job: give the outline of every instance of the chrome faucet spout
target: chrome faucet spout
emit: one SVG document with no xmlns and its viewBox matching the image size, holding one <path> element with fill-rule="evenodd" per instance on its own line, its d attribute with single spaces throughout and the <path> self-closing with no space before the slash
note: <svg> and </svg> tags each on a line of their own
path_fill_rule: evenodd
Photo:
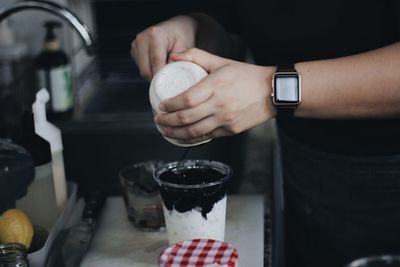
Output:
<svg viewBox="0 0 400 267">
<path fill-rule="evenodd" d="M 33 9 L 34 10 L 40 10 L 48 12 L 53 14 L 67 21 L 78 33 L 85 45 L 85 48 L 88 54 L 93 55 L 94 53 L 94 44 L 93 39 L 88 28 L 85 24 L 80 21 L 78 17 L 65 7 L 53 2 L 41 0 L 30 0 L 16 3 L 10 6 L 0 10 L 0 23 L 5 19 L 11 15 L 20 11 Z"/>
</svg>

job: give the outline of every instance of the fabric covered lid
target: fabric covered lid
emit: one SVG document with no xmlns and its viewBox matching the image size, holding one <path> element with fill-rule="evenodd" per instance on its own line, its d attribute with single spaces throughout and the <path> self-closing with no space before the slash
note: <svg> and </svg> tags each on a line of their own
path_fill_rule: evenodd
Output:
<svg viewBox="0 0 400 267">
<path fill-rule="evenodd" d="M 159 260 L 160 267 L 238 267 L 238 254 L 236 249 L 226 242 L 209 239 L 194 239 L 177 243 L 169 247 L 160 255 Z"/>
</svg>

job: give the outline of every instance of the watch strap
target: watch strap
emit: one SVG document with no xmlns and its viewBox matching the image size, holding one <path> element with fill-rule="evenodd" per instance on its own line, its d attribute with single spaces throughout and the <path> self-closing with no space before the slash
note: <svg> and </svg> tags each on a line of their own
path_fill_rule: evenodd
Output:
<svg viewBox="0 0 400 267">
<path fill-rule="evenodd" d="M 289 119 L 294 117 L 294 112 L 296 107 L 290 106 L 292 107 L 285 107 L 279 106 L 281 107 L 277 107 L 277 113 L 276 117 L 280 119 Z"/>
<path fill-rule="evenodd" d="M 277 66 L 277 70 L 275 71 L 280 72 L 297 72 L 294 66 L 295 65 L 291 63 L 289 64 L 281 64 Z"/>
<path fill-rule="evenodd" d="M 294 112 L 297 107 L 298 106 L 276 106 L 277 108 L 277 115 L 276 117 L 280 119 L 289 119 L 294 117 Z M 289 64 L 281 64 L 277 66 L 277 68 L 276 72 L 297 72 L 294 66 L 295 65 L 291 63 Z"/>
</svg>

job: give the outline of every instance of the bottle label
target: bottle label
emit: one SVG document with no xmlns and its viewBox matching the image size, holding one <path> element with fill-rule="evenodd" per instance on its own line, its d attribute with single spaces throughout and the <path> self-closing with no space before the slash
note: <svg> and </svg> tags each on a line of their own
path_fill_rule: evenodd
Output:
<svg viewBox="0 0 400 267">
<path fill-rule="evenodd" d="M 38 70 L 38 76 L 39 84 L 40 88 L 46 88 L 49 90 L 50 94 L 51 109 L 55 112 L 63 112 L 69 110 L 73 105 L 72 79 L 71 76 L 71 67 L 68 65 L 46 70 Z"/>
</svg>

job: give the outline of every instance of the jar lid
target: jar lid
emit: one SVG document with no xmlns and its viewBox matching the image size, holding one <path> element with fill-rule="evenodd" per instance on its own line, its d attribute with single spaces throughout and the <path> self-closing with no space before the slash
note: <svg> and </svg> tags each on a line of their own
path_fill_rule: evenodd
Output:
<svg viewBox="0 0 400 267">
<path fill-rule="evenodd" d="M 195 84 L 208 75 L 206 71 L 201 67 L 191 62 L 185 61 L 178 61 L 166 65 L 162 69 L 157 72 L 151 82 L 150 89 L 150 100 L 152 107 L 157 114 L 159 111 L 159 107 L 160 103 L 164 100 L 175 96 L 183 92 Z"/>
<path fill-rule="evenodd" d="M 236 249 L 226 242 L 209 239 L 194 239 L 177 243 L 169 247 L 160 255 L 159 260 L 160 267 L 232 267 L 238 267 L 238 254 Z"/>
<path fill-rule="evenodd" d="M 25 246 L 21 244 L 17 243 L 8 243 L 6 244 L 0 244 L 0 266 L 29 266 L 27 256 L 27 251 Z"/>
</svg>

